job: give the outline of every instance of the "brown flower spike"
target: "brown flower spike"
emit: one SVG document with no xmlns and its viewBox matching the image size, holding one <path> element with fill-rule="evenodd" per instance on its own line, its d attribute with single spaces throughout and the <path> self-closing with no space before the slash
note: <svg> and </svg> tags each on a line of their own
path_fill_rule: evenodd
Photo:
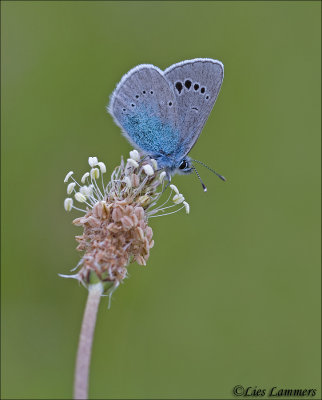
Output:
<svg viewBox="0 0 322 400">
<path fill-rule="evenodd" d="M 73 208 L 86 214 L 72 222 L 77 226 L 82 226 L 84 230 L 82 235 L 75 237 L 78 242 L 77 250 L 85 252 L 77 267 L 80 271 L 74 275 L 60 275 L 64 277 L 71 277 L 80 281 L 86 286 L 100 282 L 104 285 L 105 293 L 111 294 L 127 276 L 128 266 L 133 261 L 145 266 L 150 254 L 150 250 L 154 245 L 152 228 L 148 224 L 148 218 L 174 213 L 184 208 L 189 214 L 189 205 L 175 185 L 170 185 L 171 192 L 166 201 L 158 207 L 157 203 L 164 193 L 166 172 L 158 170 L 156 160 L 141 157 L 137 151 L 132 150 L 126 164 L 121 160 L 121 165 L 114 169 L 108 184 L 104 185 L 103 176 L 106 172 L 105 164 L 98 161 L 96 157 L 89 157 L 90 172 L 86 172 L 80 180 L 83 185 L 79 185 L 73 177 L 72 171 L 66 175 L 64 182 L 72 181 L 67 188 L 68 195 L 74 193 L 74 197 L 77 201 L 86 205 L 86 210 L 82 210 L 74 206 L 72 197 L 65 199 L 64 206 L 67 212 Z M 101 184 L 99 180 L 101 174 Z"/>
</svg>

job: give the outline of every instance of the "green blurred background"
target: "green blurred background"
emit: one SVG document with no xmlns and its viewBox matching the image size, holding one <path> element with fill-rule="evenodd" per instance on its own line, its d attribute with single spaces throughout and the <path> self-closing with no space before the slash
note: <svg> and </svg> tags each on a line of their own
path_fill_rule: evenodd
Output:
<svg viewBox="0 0 322 400">
<path fill-rule="evenodd" d="M 79 260 L 74 236 L 81 231 L 70 223 L 79 213 L 66 213 L 63 208 L 65 193 L 64 175 L 71 169 L 80 173 L 87 169 L 87 157 L 97 155 L 111 169 L 132 149 L 104 109 L 110 95 L 122 75 L 139 63 L 152 63 L 163 69 L 176 62 L 194 57 L 208 57 L 221 60 L 225 66 L 225 79 L 215 107 L 191 155 L 213 167 L 229 179 L 225 184 L 201 166 L 199 170 L 209 189 L 205 195 L 195 175 L 177 176 L 173 179 L 191 205 L 191 215 L 179 214 L 151 220 L 155 242 L 147 268 L 132 264 L 129 278 L 115 293 L 110 311 L 105 298 L 100 307 L 93 351 L 90 387 L 90 398 L 232 398 L 232 389 L 236 384 L 261 388 L 315 388 L 320 399 L 320 184 L 321 2 L 36 2 L 2 1 L 2 222 L 2 398 L 70 398 L 78 338 L 87 292 L 74 281 L 60 278 L 57 273 L 67 273 Z"/>
</svg>

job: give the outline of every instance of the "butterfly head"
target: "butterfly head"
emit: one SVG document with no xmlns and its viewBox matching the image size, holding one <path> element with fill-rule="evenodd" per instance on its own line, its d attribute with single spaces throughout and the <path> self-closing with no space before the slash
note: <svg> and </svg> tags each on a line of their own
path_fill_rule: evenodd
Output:
<svg viewBox="0 0 322 400">
<path fill-rule="evenodd" d="M 193 168 L 192 163 L 190 157 L 187 157 L 187 156 L 180 160 L 180 161 L 174 172 L 174 173 L 185 174 L 189 174 L 193 172 Z"/>
<path fill-rule="evenodd" d="M 176 174 L 180 174 L 183 175 L 192 173 L 194 168 L 191 161 L 190 157 L 186 156 L 182 157 L 178 157 L 167 155 L 168 156 L 162 155 L 152 157 L 156 159 L 158 164 L 159 168 L 164 169 L 167 173 L 168 176 L 172 176 Z"/>
<path fill-rule="evenodd" d="M 190 157 L 186 156 L 180 160 L 177 166 L 178 167 L 172 168 L 171 173 L 172 175 L 176 173 L 183 174 L 189 174 L 193 172 L 195 172 L 197 176 L 200 181 L 204 191 L 206 192 L 207 188 L 203 182 L 196 168 L 193 164 L 192 161 L 194 161 L 202 165 L 208 169 L 224 181 L 226 181 L 226 178 L 219 174 L 215 171 L 202 162 L 190 158 Z"/>
</svg>

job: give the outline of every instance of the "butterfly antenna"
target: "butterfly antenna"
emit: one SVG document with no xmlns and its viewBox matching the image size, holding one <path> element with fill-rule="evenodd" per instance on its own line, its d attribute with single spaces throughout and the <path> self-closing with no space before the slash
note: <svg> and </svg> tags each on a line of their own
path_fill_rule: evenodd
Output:
<svg viewBox="0 0 322 400">
<path fill-rule="evenodd" d="M 207 188 L 203 182 L 196 168 L 192 165 L 191 164 L 192 169 L 196 172 L 197 176 L 201 183 L 203 188 L 204 192 L 207 192 Z"/>
<path fill-rule="evenodd" d="M 202 165 L 212 172 L 217 176 L 224 181 L 226 181 L 226 178 L 223 176 L 219 174 L 214 170 L 212 169 L 202 162 L 198 160 L 192 159 L 191 160 L 198 163 Z"/>
</svg>

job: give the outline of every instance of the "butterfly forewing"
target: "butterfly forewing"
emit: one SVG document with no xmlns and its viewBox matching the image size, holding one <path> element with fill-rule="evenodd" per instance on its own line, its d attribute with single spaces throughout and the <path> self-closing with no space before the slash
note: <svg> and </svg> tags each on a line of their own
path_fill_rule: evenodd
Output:
<svg viewBox="0 0 322 400">
<path fill-rule="evenodd" d="M 185 155 L 189 152 L 197 140 L 206 121 L 214 105 L 220 90 L 223 79 L 224 72 L 222 63 L 218 61 L 210 59 L 195 59 L 193 60 L 187 60 L 171 66 L 164 71 L 164 75 L 168 81 L 170 86 L 175 94 L 178 108 L 178 126 Z"/>
<path fill-rule="evenodd" d="M 179 145 L 180 135 L 178 131 L 177 121 L 178 123 L 176 97 L 168 82 L 165 78 L 162 71 L 152 65 L 139 65 L 126 74 L 116 88 L 112 96 L 108 109 L 118 125 L 122 128 L 123 132 L 133 145 L 150 155 L 167 154 L 174 154 Z"/>
</svg>

